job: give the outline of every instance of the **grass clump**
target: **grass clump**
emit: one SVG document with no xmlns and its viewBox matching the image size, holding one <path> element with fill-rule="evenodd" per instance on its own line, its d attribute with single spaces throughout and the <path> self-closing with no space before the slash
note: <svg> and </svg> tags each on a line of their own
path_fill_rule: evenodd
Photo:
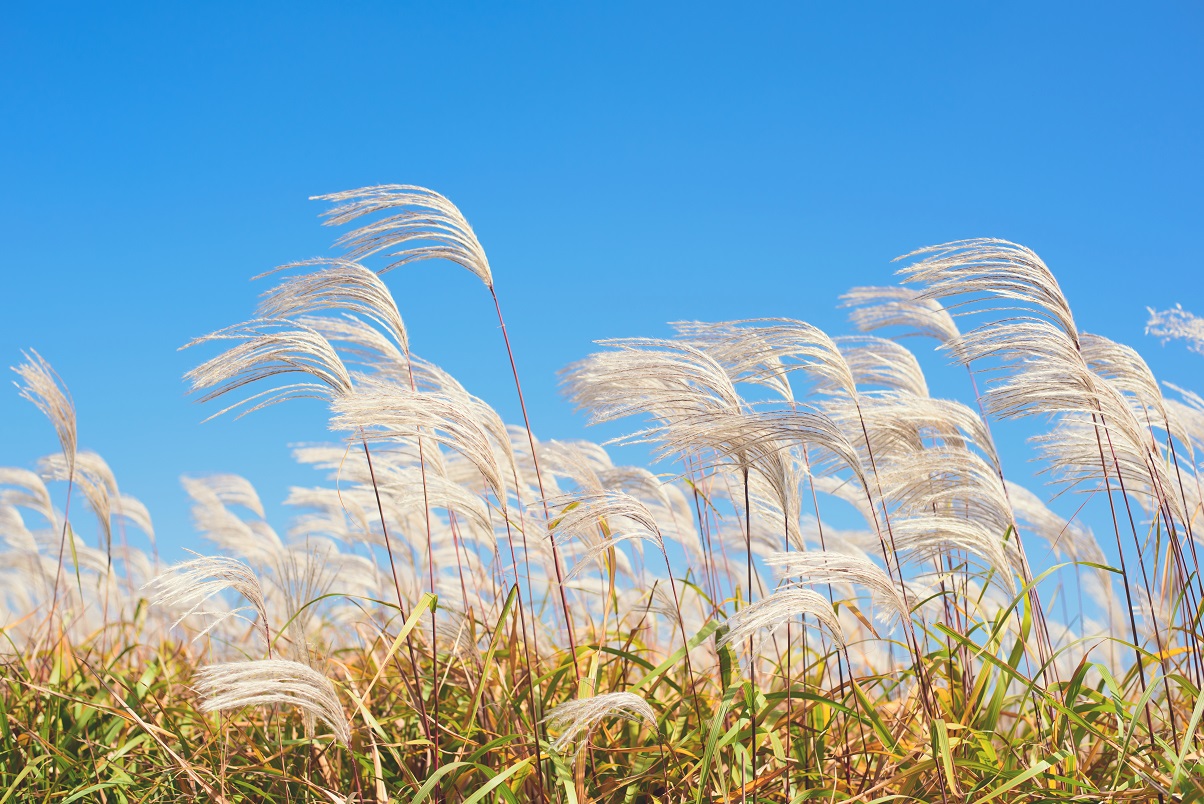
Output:
<svg viewBox="0 0 1204 804">
<path fill-rule="evenodd" d="M 4 539 L 0 719 L 0 802 L 475 802 L 1188 801 L 1203 797 L 1201 612 L 1204 599 L 1195 535 L 1203 498 L 1195 449 L 1204 445 L 1204 403 L 1188 391 L 1169 398 L 1133 349 L 1081 331 L 1051 272 L 1033 251 L 1000 240 L 959 241 L 907 255 L 899 288 L 856 288 L 844 298 L 859 334 L 834 338 L 805 322 L 785 319 L 676 324 L 674 338 L 614 340 L 564 372 L 565 393 L 596 422 L 632 421 L 620 442 L 647 444 L 662 471 L 615 464 L 602 444 L 537 440 L 529 423 L 490 264 L 465 217 L 442 195 L 400 184 L 329 195 L 328 224 L 357 226 L 338 240 L 346 256 L 283 266 L 254 318 L 189 344 L 218 351 L 187 375 L 195 393 L 241 415 L 298 397 L 326 400 L 336 441 L 295 450 L 327 482 L 289 493 L 298 515 L 282 535 L 268 521 L 252 483 L 235 475 L 184 478 L 196 524 L 215 554 L 160 567 L 147 507 L 122 492 L 101 456 L 78 449 L 74 406 L 62 381 L 36 352 L 17 368 L 20 391 L 50 418 L 61 447 L 35 470 L 0 469 L 0 534 Z M 439 368 L 414 356 L 385 272 L 427 258 L 453 262 L 479 277 L 494 302 L 524 419 L 514 427 Z M 1082 491 L 1083 505 L 1067 520 L 1003 470 L 991 423 L 1035 416 L 1042 422 L 1034 444 L 1056 494 Z M 932 398 L 916 357 L 888 334 L 930 337 L 967 372 L 966 402 Z M 1181 310 L 1151 315 L 1157 335 L 1196 338 L 1198 320 Z M 96 547 L 75 532 L 82 504 L 98 521 Z M 1108 530 L 1098 540 L 1081 511 L 1095 511 Z"/>
</svg>

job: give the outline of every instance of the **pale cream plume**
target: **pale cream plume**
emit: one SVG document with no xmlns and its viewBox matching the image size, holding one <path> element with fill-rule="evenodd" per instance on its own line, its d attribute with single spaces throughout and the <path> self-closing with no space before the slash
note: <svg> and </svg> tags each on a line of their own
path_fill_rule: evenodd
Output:
<svg viewBox="0 0 1204 804">
<path fill-rule="evenodd" d="M 460 265 L 475 275 L 490 288 L 494 285 L 491 270 L 483 248 L 465 217 L 446 197 L 430 189 L 411 185 L 380 185 L 313 197 L 338 205 L 323 214 L 325 225 L 338 226 L 378 214 L 382 215 L 340 237 L 336 243 L 347 248 L 352 259 L 358 260 L 381 252 L 392 258 L 384 271 L 422 260 L 440 258 Z"/>
<path fill-rule="evenodd" d="M 333 685 L 327 677 L 303 663 L 278 659 L 267 659 L 212 665 L 201 668 L 196 677 L 196 690 L 202 699 L 201 712 L 209 712 L 265 705 L 292 705 L 329 726 L 340 743 L 347 745 L 351 739 L 351 728 Z"/>
<path fill-rule="evenodd" d="M 654 733 L 658 732 L 655 712 L 643 698 L 630 692 L 613 692 L 582 699 L 571 700 L 561 704 L 548 711 L 543 722 L 553 730 L 561 732 L 551 745 L 560 754 L 577 743 L 576 754 L 580 755 L 588 745 L 589 738 L 601 721 L 609 717 L 617 717 L 629 721 L 642 722 Z"/>
</svg>

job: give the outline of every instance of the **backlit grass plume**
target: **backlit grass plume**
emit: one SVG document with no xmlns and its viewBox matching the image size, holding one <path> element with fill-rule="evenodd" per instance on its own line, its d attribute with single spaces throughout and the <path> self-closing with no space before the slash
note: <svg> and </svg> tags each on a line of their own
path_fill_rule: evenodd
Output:
<svg viewBox="0 0 1204 804">
<path fill-rule="evenodd" d="M 545 719 L 551 730 L 559 733 L 552 743 L 552 748 L 561 754 L 575 747 L 574 753 L 581 754 L 588 746 L 588 741 L 598 726 L 609 717 L 634 722 L 642 722 L 655 734 L 658 730 L 655 711 L 642 697 L 629 692 L 611 692 L 587 698 L 567 701 L 550 710 Z"/>
<path fill-rule="evenodd" d="M 326 724 L 340 743 L 347 746 L 351 739 L 351 728 L 334 688 L 329 679 L 302 663 L 278 658 L 204 666 L 197 672 L 195 687 L 202 700 L 200 707 L 201 712 L 223 711 L 253 706 L 287 705 L 296 707 Z"/>
</svg>

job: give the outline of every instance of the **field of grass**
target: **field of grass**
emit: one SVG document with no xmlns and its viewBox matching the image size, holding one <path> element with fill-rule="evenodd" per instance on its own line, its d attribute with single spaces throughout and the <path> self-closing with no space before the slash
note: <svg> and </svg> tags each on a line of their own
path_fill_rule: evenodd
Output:
<svg viewBox="0 0 1204 804">
<path fill-rule="evenodd" d="M 328 196 L 327 224 L 346 227 L 335 257 L 278 268 L 254 318 L 195 341 L 191 389 L 216 414 L 270 416 L 272 405 L 307 396 L 328 401 L 333 442 L 295 450 L 326 482 L 289 493 L 296 517 L 277 532 L 249 480 L 235 475 L 184 477 L 199 534 L 195 559 L 161 567 L 146 506 L 122 492 L 102 456 L 80 449 L 67 383 L 35 352 L 16 368 L 19 392 L 45 413 L 59 449 L 33 467 L 0 469 L 0 802 L 108 802 L 850 802 L 1190 801 L 1204 799 L 1202 601 L 1195 529 L 1201 525 L 1204 400 L 1179 388 L 1168 394 L 1133 349 L 1081 331 L 1051 272 L 1034 252 L 1006 241 L 970 240 L 921 250 L 902 259 L 899 287 L 854 288 L 844 298 L 855 335 L 834 337 L 795 319 L 675 324 L 675 338 L 614 340 L 564 371 L 565 394 L 596 422 L 619 422 L 658 459 L 652 467 L 614 465 L 603 444 L 537 440 L 530 421 L 509 424 L 442 370 L 410 353 L 404 321 L 387 288 L 389 270 L 432 258 L 468 269 L 498 302 L 487 254 L 456 206 L 428 189 L 390 185 Z M 1033 490 L 1009 481 L 997 454 L 991 422 L 1026 417 L 1042 432 L 1031 443 L 1050 484 Z M 965 402 L 931 398 L 915 355 L 902 345 L 942 349 L 964 381 Z M 1150 331 L 1204 350 L 1204 323 L 1181 309 L 1151 314 Z"/>
</svg>

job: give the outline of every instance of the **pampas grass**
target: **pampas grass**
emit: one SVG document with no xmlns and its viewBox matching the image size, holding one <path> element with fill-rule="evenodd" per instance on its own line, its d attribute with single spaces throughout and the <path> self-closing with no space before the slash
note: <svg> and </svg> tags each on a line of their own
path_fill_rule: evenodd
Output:
<svg viewBox="0 0 1204 804">
<path fill-rule="evenodd" d="M 185 376 L 196 398 L 242 414 L 308 396 L 327 402 L 333 443 L 296 445 L 294 455 L 316 478 L 288 491 L 293 518 L 277 522 L 247 476 L 185 476 L 195 529 L 217 553 L 158 569 L 153 510 L 124 491 L 105 460 L 81 442 L 67 386 L 35 351 L 17 367 L 19 393 L 47 416 L 58 450 L 31 467 L 0 467 L 0 801 L 412 801 L 740 802 L 1193 800 L 1203 797 L 1199 698 L 1204 590 L 1198 564 L 1204 399 L 1161 382 L 1134 348 L 1082 330 L 1051 270 L 1033 250 L 1001 240 L 961 240 L 904 256 L 901 287 L 857 287 L 843 298 L 858 335 L 833 335 L 796 318 L 674 323 L 672 337 L 611 339 L 562 374 L 566 394 L 591 423 L 631 422 L 613 442 L 538 440 L 530 424 L 496 289 L 499 278 L 465 215 L 440 193 L 404 184 L 327 195 L 326 223 L 353 227 L 336 242 L 345 252 L 275 268 L 253 318 L 192 341 L 191 350 L 216 349 Z M 479 277 L 494 303 L 524 418 L 514 426 L 440 367 L 414 354 L 387 272 L 421 260 L 447 260 Z M 1004 468 L 992 420 L 1029 417 L 1045 490 Z M 970 371 L 972 400 L 938 399 L 910 345 L 932 342 Z M 1198 345 L 1197 319 L 1180 309 L 1151 315 L 1150 333 Z M 647 445 L 652 467 L 616 464 L 610 443 Z M 1116 540 L 1096 541 L 1102 522 Z"/>
</svg>

